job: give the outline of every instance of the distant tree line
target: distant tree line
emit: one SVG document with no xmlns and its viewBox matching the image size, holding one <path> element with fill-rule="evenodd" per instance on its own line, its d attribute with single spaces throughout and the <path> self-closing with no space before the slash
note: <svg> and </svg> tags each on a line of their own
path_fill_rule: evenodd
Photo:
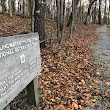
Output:
<svg viewBox="0 0 110 110">
<path fill-rule="evenodd" d="M 24 17 L 30 17 L 32 12 L 31 8 L 32 10 L 32 1 L 34 0 L 1 0 L 1 4 L 0 2 L 1 6 L 1 12 L 4 13 L 8 13 L 10 16 L 11 17 L 14 15 L 20 15 Z"/>
</svg>

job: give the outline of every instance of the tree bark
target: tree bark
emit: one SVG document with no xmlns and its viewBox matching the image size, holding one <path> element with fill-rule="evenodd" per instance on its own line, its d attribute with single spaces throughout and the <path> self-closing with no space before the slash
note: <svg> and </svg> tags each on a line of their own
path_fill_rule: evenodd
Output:
<svg viewBox="0 0 110 110">
<path fill-rule="evenodd" d="M 31 0 L 31 9 L 32 7 L 31 12 L 32 10 L 31 15 L 31 31 L 34 32 L 34 23 L 35 25 L 34 20 L 34 16 L 35 4 L 35 0 Z"/>
<path fill-rule="evenodd" d="M 28 6 L 28 1 L 27 0 L 23 0 L 23 16 L 24 18 L 29 17 L 29 13 Z"/>
<path fill-rule="evenodd" d="M 108 27 L 110 27 L 109 24 L 110 26 L 110 0 L 109 1 L 109 7 L 108 18 Z"/>
<path fill-rule="evenodd" d="M 1 0 L 2 8 L 2 13 L 6 12 L 6 3 L 5 5 L 6 0 Z"/>
<path fill-rule="evenodd" d="M 57 12 L 57 36 L 59 45 L 61 43 L 62 43 L 63 36 L 64 30 L 65 14 L 65 0 L 56 0 Z"/>
<path fill-rule="evenodd" d="M 82 13 L 81 11 L 82 15 L 82 22 L 84 22 L 84 3 L 82 6 Z"/>
<path fill-rule="evenodd" d="M 68 21 L 67 26 L 70 27 L 72 23 L 72 13 L 74 12 L 74 22 L 76 22 L 77 19 L 76 20 L 75 18 L 77 18 L 78 11 L 78 5 L 80 1 L 81 0 L 74 0 L 74 11 L 72 12 L 71 13 Z M 73 28 L 76 29 L 76 28 L 77 27 Z M 75 25 L 74 24 L 74 26 L 75 26 Z"/>
<path fill-rule="evenodd" d="M 38 32 L 39 33 L 40 41 L 46 40 L 45 39 L 45 27 L 44 29 L 45 25 L 45 0 L 35 0 L 35 5 L 34 18 L 34 32 Z M 40 44 L 41 48 L 45 48 L 45 42 L 43 42 Z"/>
<path fill-rule="evenodd" d="M 72 0 L 72 13 L 71 17 L 72 15 L 72 20 L 70 28 L 70 37 L 72 37 L 73 30 L 74 32 L 75 30 L 75 2 L 76 1 Z"/>
<path fill-rule="evenodd" d="M 93 20 L 94 24 L 96 24 L 97 12 L 97 1 L 95 2 L 94 15 L 94 22 Z"/>
<path fill-rule="evenodd" d="M 104 14 L 103 22 L 106 24 L 107 24 L 107 0 L 105 0 L 105 3 Z"/>
<path fill-rule="evenodd" d="M 94 0 L 90 1 L 90 2 L 87 14 L 85 22 L 85 24 L 90 24 L 90 21 L 91 9 L 93 5 L 97 0 Z"/>
<path fill-rule="evenodd" d="M 101 15 L 101 8 L 102 0 L 99 0 L 99 8 L 98 19 L 98 23 L 101 24 L 102 24 Z"/>
<path fill-rule="evenodd" d="M 31 17 L 32 15 L 32 0 L 28 0 L 28 16 Z"/>
<path fill-rule="evenodd" d="M 13 16 L 12 5 L 12 0 L 7 1 L 10 3 L 8 3 L 9 5 L 9 14 L 11 18 Z"/>
<path fill-rule="evenodd" d="M 18 14 L 21 15 L 23 14 L 23 5 L 21 4 L 23 4 L 22 1 L 23 0 L 19 0 L 18 3 Z"/>
</svg>

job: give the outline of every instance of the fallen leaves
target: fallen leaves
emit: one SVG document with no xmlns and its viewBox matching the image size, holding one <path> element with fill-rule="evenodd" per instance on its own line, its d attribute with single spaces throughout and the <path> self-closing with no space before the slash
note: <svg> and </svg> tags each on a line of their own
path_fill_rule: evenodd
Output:
<svg viewBox="0 0 110 110">
<path fill-rule="evenodd" d="M 39 76 L 39 87 L 43 96 L 41 101 L 40 106 L 44 110 L 76 110 L 80 109 L 80 110 L 87 106 L 91 106 L 93 107 L 95 106 L 94 101 L 94 95 L 93 91 L 98 85 L 99 84 L 95 81 L 93 77 L 95 73 L 96 69 L 94 65 L 90 62 L 91 56 L 91 52 L 89 46 L 96 41 L 98 37 L 95 31 L 95 27 L 93 30 L 92 26 L 87 26 L 81 25 L 80 27 L 80 31 L 82 36 L 79 36 L 78 32 L 75 33 L 74 38 L 68 39 L 66 35 L 65 38 L 64 43 L 61 47 L 56 44 L 50 45 L 45 49 L 47 50 L 42 49 L 42 64 L 43 70 L 41 74 L 41 76 Z M 92 30 L 88 30 L 88 28 Z M 94 33 L 94 38 L 93 36 Z"/>
<path fill-rule="evenodd" d="M 75 110 L 73 109 L 78 109 L 79 107 L 77 103 L 76 102 L 72 102 L 72 109 Z"/>
<path fill-rule="evenodd" d="M 1 37 L 6 36 L 4 37 L 8 36 L 20 34 L 23 33 L 21 34 L 25 33 L 30 32 L 30 19 L 25 19 L 21 17 L 17 16 L 13 16 L 13 18 L 9 17 L 9 15 L 0 13 L 0 35 Z"/>
</svg>

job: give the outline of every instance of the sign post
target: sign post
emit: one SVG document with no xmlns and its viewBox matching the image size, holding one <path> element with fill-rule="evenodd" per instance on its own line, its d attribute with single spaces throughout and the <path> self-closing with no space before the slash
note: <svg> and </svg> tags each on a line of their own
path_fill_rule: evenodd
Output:
<svg viewBox="0 0 110 110">
<path fill-rule="evenodd" d="M 39 97 L 38 84 L 38 78 L 36 77 L 27 87 L 26 89 L 27 91 L 28 104 L 31 105 L 33 105 L 37 107 L 37 106 L 39 102 Z"/>
<path fill-rule="evenodd" d="M 26 34 L 13 36 L 7 37 L 1 37 L 0 40 L 0 78 L 0 110 L 3 110 L 5 107 L 5 110 L 9 110 L 9 106 L 6 106 L 25 88 L 28 84 L 30 85 L 33 80 L 34 84 L 34 89 L 36 105 L 38 102 L 38 92 L 36 84 L 38 84 L 36 78 L 37 74 L 41 72 L 41 66 L 40 53 L 39 38 L 38 33 L 29 33 L 31 34 Z"/>
</svg>

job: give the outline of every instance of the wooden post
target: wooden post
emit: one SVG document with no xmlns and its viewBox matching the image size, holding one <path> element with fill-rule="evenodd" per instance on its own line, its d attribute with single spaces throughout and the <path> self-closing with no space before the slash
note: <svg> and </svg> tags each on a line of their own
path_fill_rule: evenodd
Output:
<svg viewBox="0 0 110 110">
<path fill-rule="evenodd" d="M 37 106 L 39 102 L 39 96 L 38 83 L 38 78 L 36 77 L 27 87 L 27 93 L 28 103 L 29 105 L 33 105 L 37 107 Z"/>
<path fill-rule="evenodd" d="M 10 105 L 9 105 L 3 110 L 10 110 Z"/>
</svg>

